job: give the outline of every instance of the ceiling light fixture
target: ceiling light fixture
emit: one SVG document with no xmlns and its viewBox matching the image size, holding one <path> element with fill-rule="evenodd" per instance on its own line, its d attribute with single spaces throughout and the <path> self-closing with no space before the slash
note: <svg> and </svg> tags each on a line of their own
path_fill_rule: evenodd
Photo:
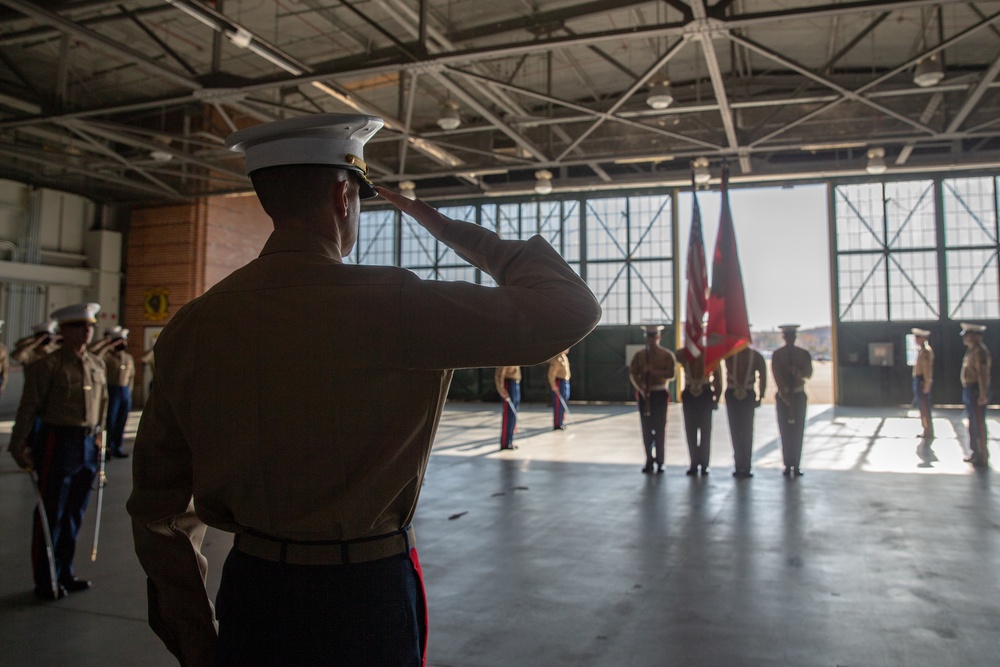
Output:
<svg viewBox="0 0 1000 667">
<path fill-rule="evenodd" d="M 540 195 L 549 195 L 553 190 L 553 186 L 552 182 L 553 176 L 552 172 L 548 170 L 540 170 L 535 172 L 536 184 L 535 182 L 534 191 Z"/>
<path fill-rule="evenodd" d="M 885 152 L 884 148 L 878 147 L 868 149 L 867 154 L 868 161 L 866 167 L 867 174 L 876 175 L 884 174 L 887 170 L 887 165 L 885 161 Z"/>
<path fill-rule="evenodd" d="M 399 189 L 400 195 L 410 200 L 416 200 L 415 189 L 416 185 L 413 181 L 407 180 L 399 182 Z"/>
<path fill-rule="evenodd" d="M 918 61 L 916 65 L 913 79 L 913 83 L 919 87 L 926 88 L 935 86 L 941 82 L 945 75 L 940 61 L 939 54 L 934 54 Z"/>
<path fill-rule="evenodd" d="M 653 85 L 646 100 L 647 104 L 652 108 L 656 110 L 662 110 L 668 108 L 674 101 L 670 88 L 670 84 L 669 80 L 664 79 Z"/>
<path fill-rule="evenodd" d="M 693 178 L 696 185 L 706 185 L 711 179 L 711 174 L 709 170 L 709 159 L 706 157 L 698 157 L 692 162 L 693 174 Z"/>
<path fill-rule="evenodd" d="M 441 105 L 441 115 L 437 121 L 438 126 L 443 130 L 450 131 L 457 129 L 461 124 L 458 105 L 452 98 L 447 98 Z"/>
</svg>

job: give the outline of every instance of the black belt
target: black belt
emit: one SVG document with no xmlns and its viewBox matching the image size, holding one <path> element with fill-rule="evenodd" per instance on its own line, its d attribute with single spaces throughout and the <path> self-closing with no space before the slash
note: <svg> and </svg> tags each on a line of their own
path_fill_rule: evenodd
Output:
<svg viewBox="0 0 1000 667">
<path fill-rule="evenodd" d="M 311 541 L 285 540 L 250 530 L 235 534 L 234 547 L 243 553 L 274 562 L 301 565 L 341 565 L 373 561 L 409 552 L 415 542 L 412 524 L 401 529 L 384 535 L 349 540 Z"/>
</svg>

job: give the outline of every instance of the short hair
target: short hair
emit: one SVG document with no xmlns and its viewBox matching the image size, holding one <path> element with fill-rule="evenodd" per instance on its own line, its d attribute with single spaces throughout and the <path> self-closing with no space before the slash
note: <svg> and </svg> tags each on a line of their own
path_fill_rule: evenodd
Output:
<svg viewBox="0 0 1000 667">
<path fill-rule="evenodd" d="M 262 206 L 267 214 L 276 222 L 289 218 L 309 219 L 320 215 L 326 206 L 330 185 L 340 181 L 348 180 L 347 170 L 324 165 L 303 164 L 268 167 L 254 171 L 251 175 L 251 180 Z"/>
</svg>

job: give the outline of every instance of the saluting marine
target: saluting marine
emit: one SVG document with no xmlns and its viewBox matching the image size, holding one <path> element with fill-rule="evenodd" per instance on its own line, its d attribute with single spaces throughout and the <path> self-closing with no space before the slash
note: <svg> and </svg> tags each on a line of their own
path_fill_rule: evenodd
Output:
<svg viewBox="0 0 1000 667">
<path fill-rule="evenodd" d="M 734 453 L 735 469 L 733 476 L 739 478 L 748 478 L 753 476 L 751 469 L 751 459 L 753 444 L 755 409 L 761 405 L 761 398 L 766 394 L 767 374 L 765 359 L 757 350 L 748 347 L 725 359 L 727 382 L 725 399 Z M 755 387 L 759 382 L 759 389 L 755 392 Z"/>
<path fill-rule="evenodd" d="M 977 324 L 961 323 L 961 336 L 967 349 L 963 359 L 961 371 L 962 398 L 968 420 L 969 445 L 972 453 L 965 460 L 977 467 L 984 467 L 988 466 L 989 454 L 987 445 L 986 408 L 989 398 L 991 378 L 991 355 L 982 341 L 982 335 L 987 327 Z"/>
<path fill-rule="evenodd" d="M 136 370 L 135 361 L 132 355 L 127 352 L 129 329 L 117 326 L 106 333 L 107 344 L 101 356 L 105 363 L 108 376 L 108 390 L 109 398 L 107 422 L 106 458 L 128 458 L 129 454 L 122 450 L 125 425 L 132 405 L 132 393 Z"/>
<path fill-rule="evenodd" d="M 663 348 L 659 344 L 664 326 L 642 326 L 645 336 L 645 348 L 634 355 L 630 363 L 630 380 L 635 389 L 645 453 L 645 463 L 642 473 L 662 473 L 665 457 L 666 426 L 669 395 L 667 384 L 676 374 L 676 358 L 672 352 Z"/>
<path fill-rule="evenodd" d="M 91 582 L 75 577 L 73 565 L 77 536 L 90 496 L 92 486 L 99 467 L 100 443 L 107 407 L 106 375 L 103 361 L 87 352 L 100 306 L 94 302 L 62 308 L 52 313 L 63 339 L 62 347 L 26 368 L 24 389 L 11 436 L 10 453 L 21 468 L 37 472 L 39 491 L 44 503 L 47 524 L 51 537 L 56 585 L 51 581 L 41 516 L 36 511 L 32 547 L 32 558 L 36 596 L 46 599 L 61 598 L 67 594 L 89 588 Z M 28 438 L 37 417 L 41 418 L 41 427 L 34 444 Z"/>
<path fill-rule="evenodd" d="M 520 383 L 522 378 L 520 366 L 503 366 L 497 368 L 495 372 L 495 386 L 503 402 L 500 446 L 501 450 L 517 449 L 513 442 L 521 396 Z"/>
<path fill-rule="evenodd" d="M 700 469 L 702 475 L 708 474 L 711 445 L 712 419 L 722 394 L 721 369 L 717 368 L 706 375 L 704 364 L 704 355 L 693 356 L 685 349 L 679 353 L 679 361 L 684 371 L 684 388 L 681 393 L 681 397 L 690 462 L 686 475 L 697 475 Z"/>
<path fill-rule="evenodd" d="M 370 183 L 362 147 L 384 125 L 380 117 L 322 113 L 263 124 L 231 134 L 226 145 L 246 153 L 246 168 L 262 206 L 275 225 L 260 255 L 175 312 L 154 344 L 157 366 L 132 453 L 134 486 L 128 503 L 137 555 L 148 576 L 149 624 L 183 665 L 420 665 L 426 658 L 426 603 L 412 520 L 454 369 L 542 363 L 592 331 L 602 311 L 586 284 L 544 239 L 506 240 L 481 225 L 451 219 L 426 205 Z M 459 281 L 425 281 L 406 269 L 343 261 L 357 246 L 362 200 L 379 195 L 498 284 L 494 287 Z M 205 586 L 206 560 L 200 551 L 207 525 L 236 535 L 224 566 L 214 609 Z"/>
<path fill-rule="evenodd" d="M 560 430 L 565 429 L 565 420 L 570 394 L 570 382 L 571 374 L 568 356 L 568 350 L 565 350 L 548 361 L 547 378 L 553 401 L 553 430 Z"/>
<path fill-rule="evenodd" d="M 800 466 L 807 408 L 807 396 L 805 390 L 805 381 L 811 377 L 813 372 L 810 353 L 806 350 L 795 346 L 796 334 L 799 325 L 782 325 L 781 327 L 786 345 L 773 352 L 772 359 L 772 371 L 777 389 L 776 402 L 776 411 L 781 442 L 785 476 L 802 476 Z"/>
<path fill-rule="evenodd" d="M 921 438 L 928 439 L 934 439 L 934 431 L 931 412 L 932 404 L 932 396 L 934 353 L 928 342 L 930 331 L 918 328 L 912 328 L 910 332 L 914 335 L 918 348 L 917 357 L 912 370 L 912 384 L 914 401 L 919 411 L 922 429 Z"/>
</svg>

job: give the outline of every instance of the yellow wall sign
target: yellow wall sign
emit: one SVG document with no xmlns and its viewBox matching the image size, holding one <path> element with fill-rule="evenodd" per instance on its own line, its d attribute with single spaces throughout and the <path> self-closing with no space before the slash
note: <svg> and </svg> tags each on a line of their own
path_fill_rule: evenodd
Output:
<svg viewBox="0 0 1000 667">
<path fill-rule="evenodd" d="M 153 288 L 145 291 L 144 296 L 144 318 L 155 322 L 169 318 L 169 291 L 165 288 Z"/>
</svg>

